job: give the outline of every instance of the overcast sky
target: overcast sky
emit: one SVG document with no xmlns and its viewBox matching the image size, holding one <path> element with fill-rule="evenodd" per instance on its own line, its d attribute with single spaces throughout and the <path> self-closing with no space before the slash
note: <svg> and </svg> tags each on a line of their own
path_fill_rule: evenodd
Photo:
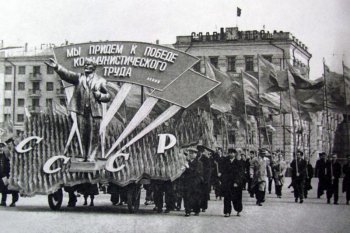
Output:
<svg viewBox="0 0 350 233">
<path fill-rule="evenodd" d="M 345 0 L 0 0 L 1 5 L 0 22 L 0 40 L 4 41 L 5 46 L 23 46 L 26 41 L 30 47 L 38 46 L 43 43 L 53 43 L 60 46 L 66 40 L 73 43 L 104 40 L 123 40 L 142 41 L 155 43 L 158 38 L 161 44 L 167 44 L 174 43 L 177 35 L 189 35 L 193 32 L 207 32 L 219 31 L 221 27 L 230 27 L 238 25 L 241 30 L 261 30 L 265 24 L 265 30 L 281 30 L 290 32 L 309 47 L 309 51 L 313 56 L 311 60 L 311 78 L 321 77 L 322 71 L 322 62 L 323 56 L 332 70 L 342 72 L 341 62 L 343 58 L 348 66 L 350 66 L 350 0 Z M 236 10 L 237 6 L 243 10 L 240 18 L 236 19 Z"/>
</svg>

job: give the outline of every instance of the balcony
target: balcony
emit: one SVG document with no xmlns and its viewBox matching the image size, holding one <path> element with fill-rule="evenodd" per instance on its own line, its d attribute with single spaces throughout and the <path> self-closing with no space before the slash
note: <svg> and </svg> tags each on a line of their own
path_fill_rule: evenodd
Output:
<svg viewBox="0 0 350 233">
<path fill-rule="evenodd" d="M 42 81 L 42 74 L 40 73 L 30 73 L 29 76 L 29 80 L 32 81 Z"/>
<path fill-rule="evenodd" d="M 56 89 L 56 93 L 57 97 L 65 97 L 66 96 L 64 88 L 58 88 L 60 89 Z"/>
<path fill-rule="evenodd" d="M 28 110 L 32 113 L 40 113 L 42 109 L 40 106 L 28 106 Z"/>
<path fill-rule="evenodd" d="M 41 96 L 41 90 L 39 90 L 29 89 L 29 97 L 34 98 L 40 98 Z"/>
</svg>

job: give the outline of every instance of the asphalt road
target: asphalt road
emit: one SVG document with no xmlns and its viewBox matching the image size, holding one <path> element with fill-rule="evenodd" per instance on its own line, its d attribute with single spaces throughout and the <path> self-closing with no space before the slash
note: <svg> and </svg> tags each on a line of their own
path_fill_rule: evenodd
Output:
<svg viewBox="0 0 350 233">
<path fill-rule="evenodd" d="M 350 206 L 345 204 L 345 194 L 340 193 L 339 205 L 326 204 L 325 195 L 320 200 L 316 198 L 317 179 L 313 179 L 313 189 L 303 204 L 295 203 L 291 190 L 284 187 L 282 199 L 278 199 L 274 194 L 267 194 L 267 199 L 263 207 L 255 206 L 255 199 L 249 197 L 248 193 L 244 191 L 243 203 L 244 207 L 240 217 L 234 216 L 223 218 L 223 202 L 215 199 L 212 193 L 208 211 L 197 216 L 184 217 L 184 211 L 175 211 L 167 214 L 163 213 L 159 214 L 152 211 L 154 205 L 144 206 L 144 200 L 145 192 L 142 190 L 140 210 L 138 214 L 129 214 L 125 206 L 112 206 L 109 200 L 110 196 L 106 194 L 96 195 L 94 207 L 83 206 L 83 197 L 79 198 L 76 208 L 67 208 L 68 195 L 64 195 L 64 206 L 58 211 L 51 211 L 47 202 L 47 196 L 39 195 L 29 198 L 20 198 L 17 207 L 0 207 L 0 226 L 1 232 L 8 233 L 55 233 L 62 232 L 103 233 L 132 232 L 136 233 L 143 232 L 179 232 L 183 233 L 192 232 L 204 233 L 209 232 L 292 232 L 350 232 Z M 9 203 L 12 196 L 8 196 Z M 290 184 L 288 178 L 286 184 Z"/>
</svg>

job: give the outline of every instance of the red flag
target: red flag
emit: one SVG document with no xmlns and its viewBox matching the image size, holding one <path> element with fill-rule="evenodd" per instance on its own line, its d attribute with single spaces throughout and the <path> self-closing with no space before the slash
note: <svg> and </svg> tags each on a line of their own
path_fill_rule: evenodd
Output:
<svg viewBox="0 0 350 233">
<path fill-rule="evenodd" d="M 241 10 L 242 12 L 241 8 L 237 7 L 237 16 L 240 17 L 241 15 Z"/>
<path fill-rule="evenodd" d="M 244 93 L 244 100 L 247 106 L 257 107 L 258 103 L 258 82 L 257 78 L 245 72 L 242 73 L 242 78 Z"/>
<path fill-rule="evenodd" d="M 344 87 L 345 91 L 346 103 L 347 106 L 350 105 L 350 68 L 346 66 L 343 63 L 343 73 L 345 86 Z"/>
<path fill-rule="evenodd" d="M 296 90 L 297 89 L 304 89 L 311 90 L 318 89 L 322 88 L 324 84 L 323 79 L 318 79 L 314 81 L 310 80 L 307 79 L 300 69 L 297 68 L 292 66 L 293 65 L 288 64 L 289 70 L 291 72 L 293 79 L 291 83 L 292 83 Z"/>
<path fill-rule="evenodd" d="M 258 55 L 259 62 L 259 83 L 260 93 L 286 91 L 288 88 L 288 84 L 287 75 L 286 71 L 280 71 L 278 67 L 265 59 L 260 55 Z"/>
<path fill-rule="evenodd" d="M 226 73 L 221 71 L 216 68 L 211 64 L 209 63 L 210 62 L 206 63 L 206 73 L 208 77 L 214 80 L 221 82 L 219 86 L 209 93 L 209 95 L 210 107 L 220 112 L 228 112 L 232 110 L 231 104 L 232 98 L 233 88 L 233 84 L 230 76 Z"/>
</svg>

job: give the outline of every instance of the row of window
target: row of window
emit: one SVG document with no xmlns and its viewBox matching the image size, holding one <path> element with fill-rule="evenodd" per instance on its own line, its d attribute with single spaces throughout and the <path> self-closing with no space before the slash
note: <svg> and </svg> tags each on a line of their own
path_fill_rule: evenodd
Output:
<svg viewBox="0 0 350 233">
<path fill-rule="evenodd" d="M 18 73 L 19 75 L 23 75 L 26 74 L 26 66 L 18 66 Z M 13 72 L 13 66 L 5 66 L 5 74 L 7 75 L 11 75 Z M 33 66 L 33 74 L 41 74 L 41 66 Z M 46 66 L 47 67 L 46 72 L 48 74 L 54 74 L 54 69 L 52 67 Z"/>
<path fill-rule="evenodd" d="M 17 114 L 17 122 L 24 122 L 25 116 L 24 114 Z M 11 120 L 11 114 L 4 114 L 4 117 L 5 121 Z"/>
<path fill-rule="evenodd" d="M 54 89 L 54 82 L 46 82 L 46 91 L 53 91 Z M 24 91 L 25 89 L 25 82 L 18 82 L 17 89 L 20 91 Z M 5 82 L 5 90 L 7 91 L 11 91 L 12 89 L 12 82 Z M 40 90 L 40 82 L 33 82 L 32 84 L 33 90 Z"/>
<path fill-rule="evenodd" d="M 236 56 L 227 56 L 227 71 L 230 72 L 236 72 Z M 246 56 L 244 57 L 245 65 L 245 71 L 254 71 L 254 56 Z M 209 57 L 210 62 L 214 67 L 218 68 L 218 61 L 219 57 L 217 56 L 211 56 L 213 57 Z M 272 62 L 272 55 L 263 55 L 264 58 L 270 62 Z M 194 66 L 194 70 L 200 72 L 200 63 L 198 63 Z"/>
<path fill-rule="evenodd" d="M 20 107 L 24 107 L 25 105 L 25 99 L 21 98 L 18 98 L 17 101 L 17 106 Z M 40 99 L 32 99 L 32 107 L 40 107 Z M 10 107 L 13 99 L 7 98 L 6 97 L 4 103 L 6 107 Z M 53 99 L 51 98 L 47 98 L 46 101 L 46 107 L 52 107 Z M 64 98 L 60 98 L 60 103 L 61 105 L 65 105 L 66 102 Z"/>
</svg>

